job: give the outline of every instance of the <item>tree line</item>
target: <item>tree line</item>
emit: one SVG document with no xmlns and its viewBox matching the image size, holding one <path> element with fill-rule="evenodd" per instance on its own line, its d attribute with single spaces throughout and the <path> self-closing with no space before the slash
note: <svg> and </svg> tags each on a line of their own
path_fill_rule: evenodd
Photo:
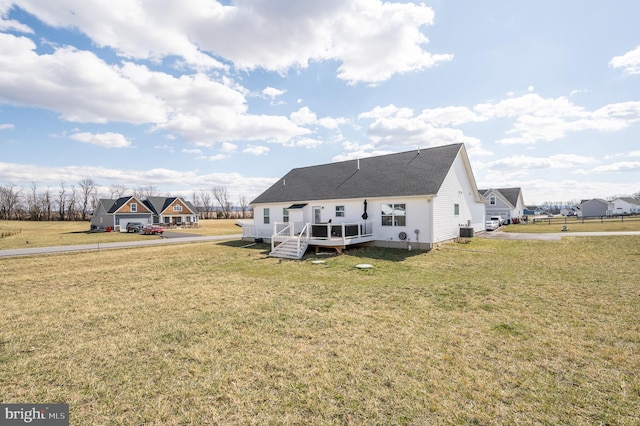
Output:
<svg viewBox="0 0 640 426">
<path fill-rule="evenodd" d="M 67 221 L 88 220 L 102 198 L 115 199 L 125 196 L 132 195 L 141 200 L 155 196 L 161 196 L 156 186 L 150 185 L 131 189 L 123 185 L 113 185 L 105 191 L 97 182 L 90 178 L 86 178 L 75 184 L 71 184 L 61 181 L 59 187 L 53 189 L 49 187 L 39 188 L 34 181 L 26 188 L 12 184 L 0 185 L 0 220 Z M 190 200 L 199 212 L 202 219 L 232 218 L 252 218 L 252 212 L 247 197 L 243 195 L 239 195 L 237 204 L 233 203 L 226 187 L 217 186 L 207 190 L 194 191 Z"/>
</svg>

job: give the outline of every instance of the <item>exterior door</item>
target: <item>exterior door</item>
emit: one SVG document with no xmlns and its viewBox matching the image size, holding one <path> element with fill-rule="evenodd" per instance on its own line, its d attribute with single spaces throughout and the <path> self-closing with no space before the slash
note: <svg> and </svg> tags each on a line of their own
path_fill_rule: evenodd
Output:
<svg viewBox="0 0 640 426">
<path fill-rule="evenodd" d="M 320 223 L 322 222 L 321 217 L 321 207 L 313 207 L 313 223 L 316 224 Z"/>
</svg>

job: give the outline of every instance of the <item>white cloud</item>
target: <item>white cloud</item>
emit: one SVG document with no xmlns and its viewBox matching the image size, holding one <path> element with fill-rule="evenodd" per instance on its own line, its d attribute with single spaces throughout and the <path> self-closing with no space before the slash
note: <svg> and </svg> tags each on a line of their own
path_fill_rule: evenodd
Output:
<svg viewBox="0 0 640 426">
<path fill-rule="evenodd" d="M 221 154 L 218 154 L 211 156 L 208 157 L 208 160 L 213 161 L 220 161 L 229 158 L 229 155 L 220 153 Z"/>
<path fill-rule="evenodd" d="M 237 145 L 229 142 L 223 142 L 221 146 L 220 151 L 224 153 L 231 153 L 236 151 L 238 147 Z"/>
<path fill-rule="evenodd" d="M 242 151 L 246 153 L 258 156 L 260 155 L 264 155 L 268 153 L 270 149 L 268 147 L 264 146 L 249 145 L 249 146 Z"/>
<path fill-rule="evenodd" d="M 7 123 L 2 123 L 4 124 L 0 124 L 0 130 L 4 130 L 13 129 L 15 126 L 13 124 Z"/>
<path fill-rule="evenodd" d="M 236 68 L 246 70 L 261 68 L 272 71 L 283 72 L 291 68 L 306 68 L 311 61 L 335 60 L 340 63 L 337 77 L 350 82 L 378 83 L 398 74 L 423 70 L 453 59 L 451 54 L 432 54 L 423 48 L 429 41 L 422 31 L 434 22 L 434 11 L 424 4 L 383 2 L 379 0 L 328 0 L 313 3 L 305 2 L 246 0 L 227 6 L 215 1 L 193 0 L 188 2 L 147 0 L 136 1 L 114 0 L 107 4 L 99 0 L 60 0 L 52 3 L 35 0 L 11 1 L 47 24 L 59 28 L 74 28 L 87 35 L 97 46 L 113 48 L 121 57 L 157 61 L 170 57 L 181 57 L 181 63 L 199 70 L 225 67 L 215 56 L 231 61 Z"/>
<path fill-rule="evenodd" d="M 272 87 L 268 87 L 264 89 L 263 88 L 262 94 L 267 97 L 273 99 L 286 93 L 286 90 L 280 90 Z"/>
<path fill-rule="evenodd" d="M 640 102 L 626 102 L 607 105 L 591 112 L 582 107 L 574 104 L 565 97 L 553 98 L 543 98 L 536 94 L 528 94 L 523 96 L 508 99 L 494 103 L 487 103 L 476 105 L 472 110 L 486 120 L 492 119 L 509 118 L 515 119 L 514 126 L 506 133 L 513 136 L 500 139 L 498 143 L 506 145 L 515 144 L 534 144 L 540 141 L 552 141 L 564 138 L 568 132 L 573 132 L 589 130 L 602 131 L 615 131 L 623 129 L 640 120 Z"/>
<path fill-rule="evenodd" d="M 456 143 L 464 143 L 471 155 L 487 155 L 491 153 L 483 149 L 479 139 L 465 135 L 462 130 L 451 127 L 442 127 L 447 124 L 462 124 L 467 122 L 481 120 L 476 114 L 465 108 L 451 107 L 425 110 L 415 117 L 413 110 L 406 108 L 399 108 L 393 105 L 383 107 L 377 107 L 370 111 L 359 115 L 359 119 L 374 119 L 369 126 L 368 133 L 370 139 L 376 147 L 398 147 L 425 148 Z"/>
<path fill-rule="evenodd" d="M 241 92 L 211 79 L 203 74 L 185 75 L 178 78 L 165 73 L 152 71 L 145 66 L 126 62 L 119 66 L 109 65 L 92 53 L 67 47 L 58 48 L 52 54 L 38 55 L 35 51 L 36 46 L 31 39 L 0 33 L 0 70 L 0 91 L 5 101 L 14 104 L 40 107 L 59 112 L 67 121 L 103 123 L 117 121 L 138 124 L 155 124 L 154 128 L 178 133 L 193 143 L 210 146 L 220 141 L 237 140 L 271 140 L 283 143 L 294 137 L 308 134 L 310 131 L 294 124 L 285 117 L 247 114 L 246 98 Z"/>
<path fill-rule="evenodd" d="M 312 112 L 309 108 L 305 106 L 299 109 L 298 111 L 291 113 L 290 118 L 293 123 L 300 125 L 311 124 L 316 122 L 317 118 L 316 114 Z"/>
<path fill-rule="evenodd" d="M 348 123 L 347 119 L 342 117 L 336 118 L 328 117 L 324 117 L 317 120 L 318 125 L 328 129 L 336 129 L 341 125 Z"/>
<path fill-rule="evenodd" d="M 612 164 L 600 166 L 593 169 L 592 171 L 598 173 L 624 172 L 634 171 L 640 171 L 640 162 L 617 162 Z"/>
<path fill-rule="evenodd" d="M 547 157 L 534 157 L 521 155 L 517 156 L 506 157 L 489 163 L 486 166 L 491 169 L 502 170 L 520 170 L 543 169 L 561 169 L 570 168 L 578 166 L 582 166 L 595 163 L 598 160 L 588 157 L 580 156 L 573 154 L 560 154 Z"/>
<path fill-rule="evenodd" d="M 117 133 L 110 132 L 102 133 L 95 133 L 81 132 L 79 133 L 71 134 L 70 138 L 81 142 L 101 146 L 107 148 L 120 148 L 129 147 L 131 143 L 124 135 Z"/>
<path fill-rule="evenodd" d="M 622 55 L 613 57 L 609 63 L 609 66 L 613 68 L 624 68 L 624 72 L 631 74 L 640 74 L 640 45 L 634 49 L 625 53 Z"/>
<path fill-rule="evenodd" d="M 75 28 L 88 36 L 98 47 L 111 47 L 123 57 L 138 59 L 148 59 L 158 62 L 169 55 L 183 58 L 184 62 L 198 69 L 224 68 L 222 64 L 208 54 L 201 51 L 185 30 L 196 21 L 209 20 L 220 14 L 223 8 L 218 2 L 195 0 L 185 3 L 174 1 L 155 1 L 145 0 L 134 2 L 123 0 L 114 0 L 107 3 L 97 0 L 62 0 L 54 2 L 43 2 L 36 0 L 21 0 L 12 3 L 32 14 L 48 25 L 60 28 Z"/>
</svg>

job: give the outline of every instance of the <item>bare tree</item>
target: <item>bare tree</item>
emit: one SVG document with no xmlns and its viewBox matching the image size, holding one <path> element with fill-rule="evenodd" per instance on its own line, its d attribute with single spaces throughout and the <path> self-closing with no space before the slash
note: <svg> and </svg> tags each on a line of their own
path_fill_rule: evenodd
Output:
<svg viewBox="0 0 640 426">
<path fill-rule="evenodd" d="M 43 213 L 40 194 L 38 194 L 37 190 L 37 186 L 36 182 L 31 182 L 30 189 L 31 187 L 31 192 L 27 198 L 27 207 L 29 214 L 30 219 L 34 221 L 41 221 L 42 219 Z"/>
<path fill-rule="evenodd" d="M 155 196 L 159 193 L 158 192 L 157 187 L 153 185 L 149 185 L 145 186 L 139 187 L 138 188 L 134 190 L 134 196 L 139 199 L 144 199 Z"/>
<path fill-rule="evenodd" d="M 13 218 L 18 218 L 18 210 L 20 198 L 21 188 L 17 188 L 14 184 L 4 186 L 0 186 L 0 218 L 7 220 Z"/>
<path fill-rule="evenodd" d="M 59 219 L 60 221 L 64 221 L 66 216 L 66 193 L 65 182 L 61 180 L 60 185 L 61 185 L 60 190 L 58 194 L 58 209 Z"/>
<path fill-rule="evenodd" d="M 77 220 L 78 195 L 78 191 L 74 184 L 71 187 L 71 192 L 68 196 L 67 203 L 67 219 L 71 221 L 72 220 Z"/>
<path fill-rule="evenodd" d="M 100 199 L 97 187 L 92 191 L 91 195 L 91 199 L 90 203 L 91 213 L 92 214 L 96 211 Z"/>
<path fill-rule="evenodd" d="M 52 218 L 52 201 L 50 188 L 47 187 L 45 191 L 42 195 L 43 210 L 46 212 L 46 220 L 51 222 Z"/>
<path fill-rule="evenodd" d="M 202 190 L 201 189 L 199 196 L 201 207 L 205 218 L 209 219 L 211 218 L 212 204 L 211 195 L 208 191 Z"/>
<path fill-rule="evenodd" d="M 220 206 L 223 219 L 224 218 L 228 218 L 231 208 L 231 204 L 229 200 L 229 195 L 226 187 L 218 186 L 219 187 L 214 187 L 211 191 L 214 197 Z"/>
<path fill-rule="evenodd" d="M 81 220 L 86 220 L 88 210 L 90 206 L 90 200 L 92 193 L 96 190 L 97 184 L 90 178 L 85 178 L 79 182 L 80 187 L 81 191 Z"/>
<path fill-rule="evenodd" d="M 117 199 L 124 196 L 128 191 L 128 189 L 125 185 L 119 184 L 115 184 L 110 187 L 110 195 L 111 199 Z"/>
<path fill-rule="evenodd" d="M 246 212 L 248 208 L 248 200 L 246 196 L 244 195 L 240 195 L 239 198 L 239 206 L 241 211 L 242 217 L 242 219 L 244 219 L 246 215 Z"/>
</svg>

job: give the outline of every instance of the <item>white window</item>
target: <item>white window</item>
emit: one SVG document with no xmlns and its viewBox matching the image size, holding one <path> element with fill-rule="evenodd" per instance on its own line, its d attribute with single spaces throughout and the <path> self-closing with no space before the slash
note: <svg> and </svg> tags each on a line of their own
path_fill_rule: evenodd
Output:
<svg viewBox="0 0 640 426">
<path fill-rule="evenodd" d="M 270 222 L 270 209 L 268 208 L 264 208 L 263 211 L 263 218 L 264 224 L 269 224 Z"/>
<path fill-rule="evenodd" d="M 182 205 L 174 205 L 173 207 L 173 211 L 176 212 L 181 212 L 183 210 Z"/>
<path fill-rule="evenodd" d="M 338 217 L 345 217 L 345 206 L 341 205 L 343 206 L 336 206 L 335 209 L 335 216 Z"/>
<path fill-rule="evenodd" d="M 131 212 L 137 212 L 137 203 L 132 203 L 131 202 L 130 207 Z"/>
<path fill-rule="evenodd" d="M 283 222 L 289 222 L 289 210 L 287 208 L 283 208 Z"/>
<path fill-rule="evenodd" d="M 496 203 L 496 197 L 494 196 L 490 196 L 489 201 L 490 199 L 490 205 L 495 205 Z"/>
<path fill-rule="evenodd" d="M 460 208 L 459 204 L 455 203 L 457 204 L 454 204 L 454 215 L 457 216 L 460 214 Z"/>
<path fill-rule="evenodd" d="M 381 222 L 382 226 L 406 226 L 406 204 L 381 204 Z"/>
</svg>

